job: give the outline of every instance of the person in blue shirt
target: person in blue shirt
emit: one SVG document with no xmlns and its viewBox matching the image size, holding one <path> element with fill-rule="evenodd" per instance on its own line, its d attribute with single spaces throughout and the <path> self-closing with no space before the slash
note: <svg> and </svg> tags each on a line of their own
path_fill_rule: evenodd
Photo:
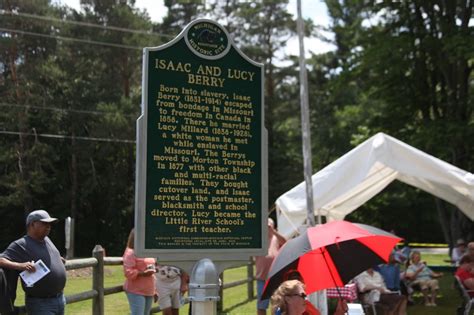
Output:
<svg viewBox="0 0 474 315">
<path fill-rule="evenodd" d="M 419 285 L 424 296 L 426 306 L 436 306 L 436 299 L 437 293 L 439 289 L 439 284 L 437 278 L 441 277 L 444 274 L 442 273 L 435 272 L 428 267 L 427 267 L 425 263 L 421 261 L 421 253 L 418 251 L 413 251 L 411 255 L 411 263 L 406 271 L 406 278 L 410 281 L 410 285 Z"/>
<path fill-rule="evenodd" d="M 383 264 L 379 265 L 376 269 L 382 276 L 387 287 L 391 291 L 400 291 L 401 287 L 400 284 L 400 268 L 398 264 L 394 254 L 392 253 L 389 258 L 388 264 Z"/>
</svg>

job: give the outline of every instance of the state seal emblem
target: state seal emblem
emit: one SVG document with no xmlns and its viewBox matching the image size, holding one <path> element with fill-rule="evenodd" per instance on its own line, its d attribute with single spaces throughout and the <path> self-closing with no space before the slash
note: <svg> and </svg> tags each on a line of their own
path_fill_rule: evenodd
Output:
<svg viewBox="0 0 474 315">
<path fill-rule="evenodd" d="M 218 59 L 227 53 L 230 48 L 230 43 L 226 31 L 219 25 L 209 20 L 198 20 L 188 28 L 185 37 L 186 42 L 190 49 L 196 53 L 199 56 L 206 59 Z"/>
</svg>

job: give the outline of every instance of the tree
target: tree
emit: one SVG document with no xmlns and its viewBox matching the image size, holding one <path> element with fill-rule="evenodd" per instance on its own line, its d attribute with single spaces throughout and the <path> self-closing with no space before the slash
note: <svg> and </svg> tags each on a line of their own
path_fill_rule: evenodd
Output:
<svg viewBox="0 0 474 315">
<path fill-rule="evenodd" d="M 159 44 L 159 40 L 155 34 L 145 34 L 145 30 L 151 30 L 152 26 L 146 14 L 133 7 L 133 2 L 115 1 L 89 1 L 84 3 L 85 14 L 75 17 L 89 23 L 103 25 L 103 30 L 90 29 L 86 31 L 72 28 L 69 32 L 104 44 L 95 47 L 73 44 L 66 46 L 60 58 L 62 64 L 61 68 L 65 73 L 67 89 L 57 91 L 73 109 L 86 109 L 90 114 L 65 118 L 72 138 L 65 154 L 69 159 L 71 213 L 76 219 L 76 223 L 89 229 L 77 229 L 77 235 L 82 241 L 79 252 L 89 252 L 98 240 L 112 253 L 123 248 L 123 242 L 133 224 L 134 184 L 134 170 L 135 150 L 132 142 L 135 137 L 135 122 L 140 113 L 141 51 L 143 47 Z M 100 138 L 108 141 L 83 141 L 75 138 Z M 67 65 L 72 56 L 75 61 L 73 68 Z M 60 86 L 54 83 L 50 86 Z"/>
<path fill-rule="evenodd" d="M 472 120 L 473 98 L 469 82 L 472 78 L 473 41 L 469 39 L 472 35 L 472 1 L 445 2 L 439 1 L 357 2 L 332 1 L 327 1 L 333 21 L 332 29 L 336 32 L 337 43 L 342 57 L 338 63 L 342 71 L 340 77 L 346 85 L 355 85 L 357 94 L 353 99 L 358 113 L 364 113 L 360 129 L 372 133 L 384 131 L 425 151 L 464 169 L 472 169 L 472 145 L 466 140 L 473 137 Z M 466 238 L 473 237 L 474 225 L 457 210 L 447 211 L 444 203 L 437 199 L 436 204 L 446 241 L 451 244 L 460 234 Z M 433 203 L 424 207 L 433 207 Z M 352 37 L 346 36 L 352 32 Z"/>
<path fill-rule="evenodd" d="M 278 61 L 277 54 L 282 52 L 289 38 L 295 34 L 296 23 L 291 15 L 287 10 L 288 1 L 284 0 L 278 1 L 268 1 L 243 3 L 234 10 L 235 20 L 232 25 L 240 25 L 234 28 L 235 40 L 243 51 L 252 59 L 264 64 L 265 78 L 264 94 L 265 98 L 265 125 L 268 131 L 268 150 L 269 162 L 268 171 L 269 175 L 268 180 L 270 184 L 269 191 L 269 199 L 271 203 L 287 189 L 288 185 L 284 185 L 287 175 L 281 171 L 288 165 L 284 145 L 289 143 L 287 135 L 282 133 L 279 123 L 281 118 L 276 116 L 280 110 L 280 104 L 284 107 L 287 103 L 283 102 L 277 90 L 283 85 L 288 73 L 277 65 Z M 297 116 L 298 112 L 294 112 L 292 117 Z"/>
<path fill-rule="evenodd" d="M 88 255 L 98 239 L 113 254 L 115 249 L 123 250 L 123 242 L 133 222 L 134 145 L 120 140 L 133 140 L 135 135 L 135 120 L 140 114 L 141 51 L 156 36 L 133 30 L 150 30 L 152 25 L 144 13 L 123 2 L 89 1 L 85 5 L 85 13 L 79 13 L 66 8 L 51 6 L 48 1 L 38 2 L 21 1 L 8 3 L 10 10 L 38 15 L 46 18 L 27 21 L 25 16 L 8 16 L 9 28 L 50 36 L 48 38 L 12 32 L 2 32 L 0 57 L 2 106 L 11 106 L 2 114 L 2 129 L 19 132 L 16 140 L 12 135 L 1 138 L 2 177 L 0 203 L 4 222 L 17 222 L 8 225 L 2 245 L 6 245 L 13 237 L 23 232 L 24 215 L 18 215 L 18 210 L 25 214 L 34 208 L 44 208 L 61 218 L 71 215 L 80 227 L 77 231 L 78 242 L 77 255 Z M 61 20 L 87 22 L 87 26 L 57 22 Z M 54 39 L 58 35 L 75 41 Z M 132 31 L 119 32 L 110 26 Z M 113 142 L 100 141 L 96 139 L 109 139 Z"/>
<path fill-rule="evenodd" d="M 50 192 L 49 187 L 54 178 L 50 176 L 52 158 L 46 156 L 55 156 L 53 147 L 48 143 L 43 141 L 36 135 L 42 131 L 38 127 L 42 125 L 46 125 L 50 117 L 35 109 L 33 105 L 37 105 L 44 89 L 36 80 L 41 74 L 38 65 L 44 62 L 54 51 L 56 46 L 54 41 L 26 35 L 22 32 L 36 32 L 48 35 L 53 31 L 40 22 L 36 21 L 28 21 L 23 18 L 5 14 L 2 18 L 2 26 L 9 30 L 0 32 L 0 90 L 2 110 L 0 114 L 2 128 L 4 132 L 1 141 L 0 163 L 2 170 L 0 177 L 0 209 L 4 225 L 1 241 L 3 245 L 9 241 L 7 237 L 11 235 L 17 236 L 24 232 L 24 219 L 27 213 L 36 208 L 44 205 L 40 200 L 39 196 L 46 195 Z M 55 11 L 49 7 L 47 1 L 7 1 L 2 3 L 0 9 L 10 12 L 15 11 L 54 15 Z"/>
<path fill-rule="evenodd" d="M 164 3 L 167 8 L 168 8 L 168 12 L 164 19 L 161 25 L 157 26 L 160 32 L 164 33 L 173 37 L 177 36 L 185 26 L 193 20 L 199 17 L 199 14 L 203 14 L 204 8 L 204 3 L 197 1 L 185 1 L 165 0 Z"/>
</svg>

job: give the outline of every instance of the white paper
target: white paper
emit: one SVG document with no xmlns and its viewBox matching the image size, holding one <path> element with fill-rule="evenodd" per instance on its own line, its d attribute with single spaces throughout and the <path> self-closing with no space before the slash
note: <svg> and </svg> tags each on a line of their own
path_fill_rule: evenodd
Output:
<svg viewBox="0 0 474 315">
<path fill-rule="evenodd" d="M 36 262 L 35 263 L 35 272 L 24 271 L 20 273 L 20 275 L 25 284 L 30 287 L 32 286 L 50 272 L 50 270 L 44 263 L 41 259 Z"/>
<path fill-rule="evenodd" d="M 365 314 L 361 305 L 362 304 L 352 303 L 347 303 L 348 308 L 347 315 L 361 315 Z"/>
</svg>

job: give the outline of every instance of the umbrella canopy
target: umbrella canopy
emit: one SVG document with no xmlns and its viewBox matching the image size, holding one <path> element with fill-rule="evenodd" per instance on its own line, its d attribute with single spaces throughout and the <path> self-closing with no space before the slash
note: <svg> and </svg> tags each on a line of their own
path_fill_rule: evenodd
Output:
<svg viewBox="0 0 474 315">
<path fill-rule="evenodd" d="M 342 286 L 363 271 L 378 264 L 387 262 L 393 247 L 402 239 L 390 233 L 368 225 L 352 223 L 347 221 L 335 221 L 309 228 L 305 233 L 286 242 L 272 264 L 261 299 L 268 299 L 275 289 L 283 282 L 285 273 L 293 269 L 298 270 L 302 276 L 306 285 L 306 291 L 309 293 L 327 288 Z"/>
</svg>

